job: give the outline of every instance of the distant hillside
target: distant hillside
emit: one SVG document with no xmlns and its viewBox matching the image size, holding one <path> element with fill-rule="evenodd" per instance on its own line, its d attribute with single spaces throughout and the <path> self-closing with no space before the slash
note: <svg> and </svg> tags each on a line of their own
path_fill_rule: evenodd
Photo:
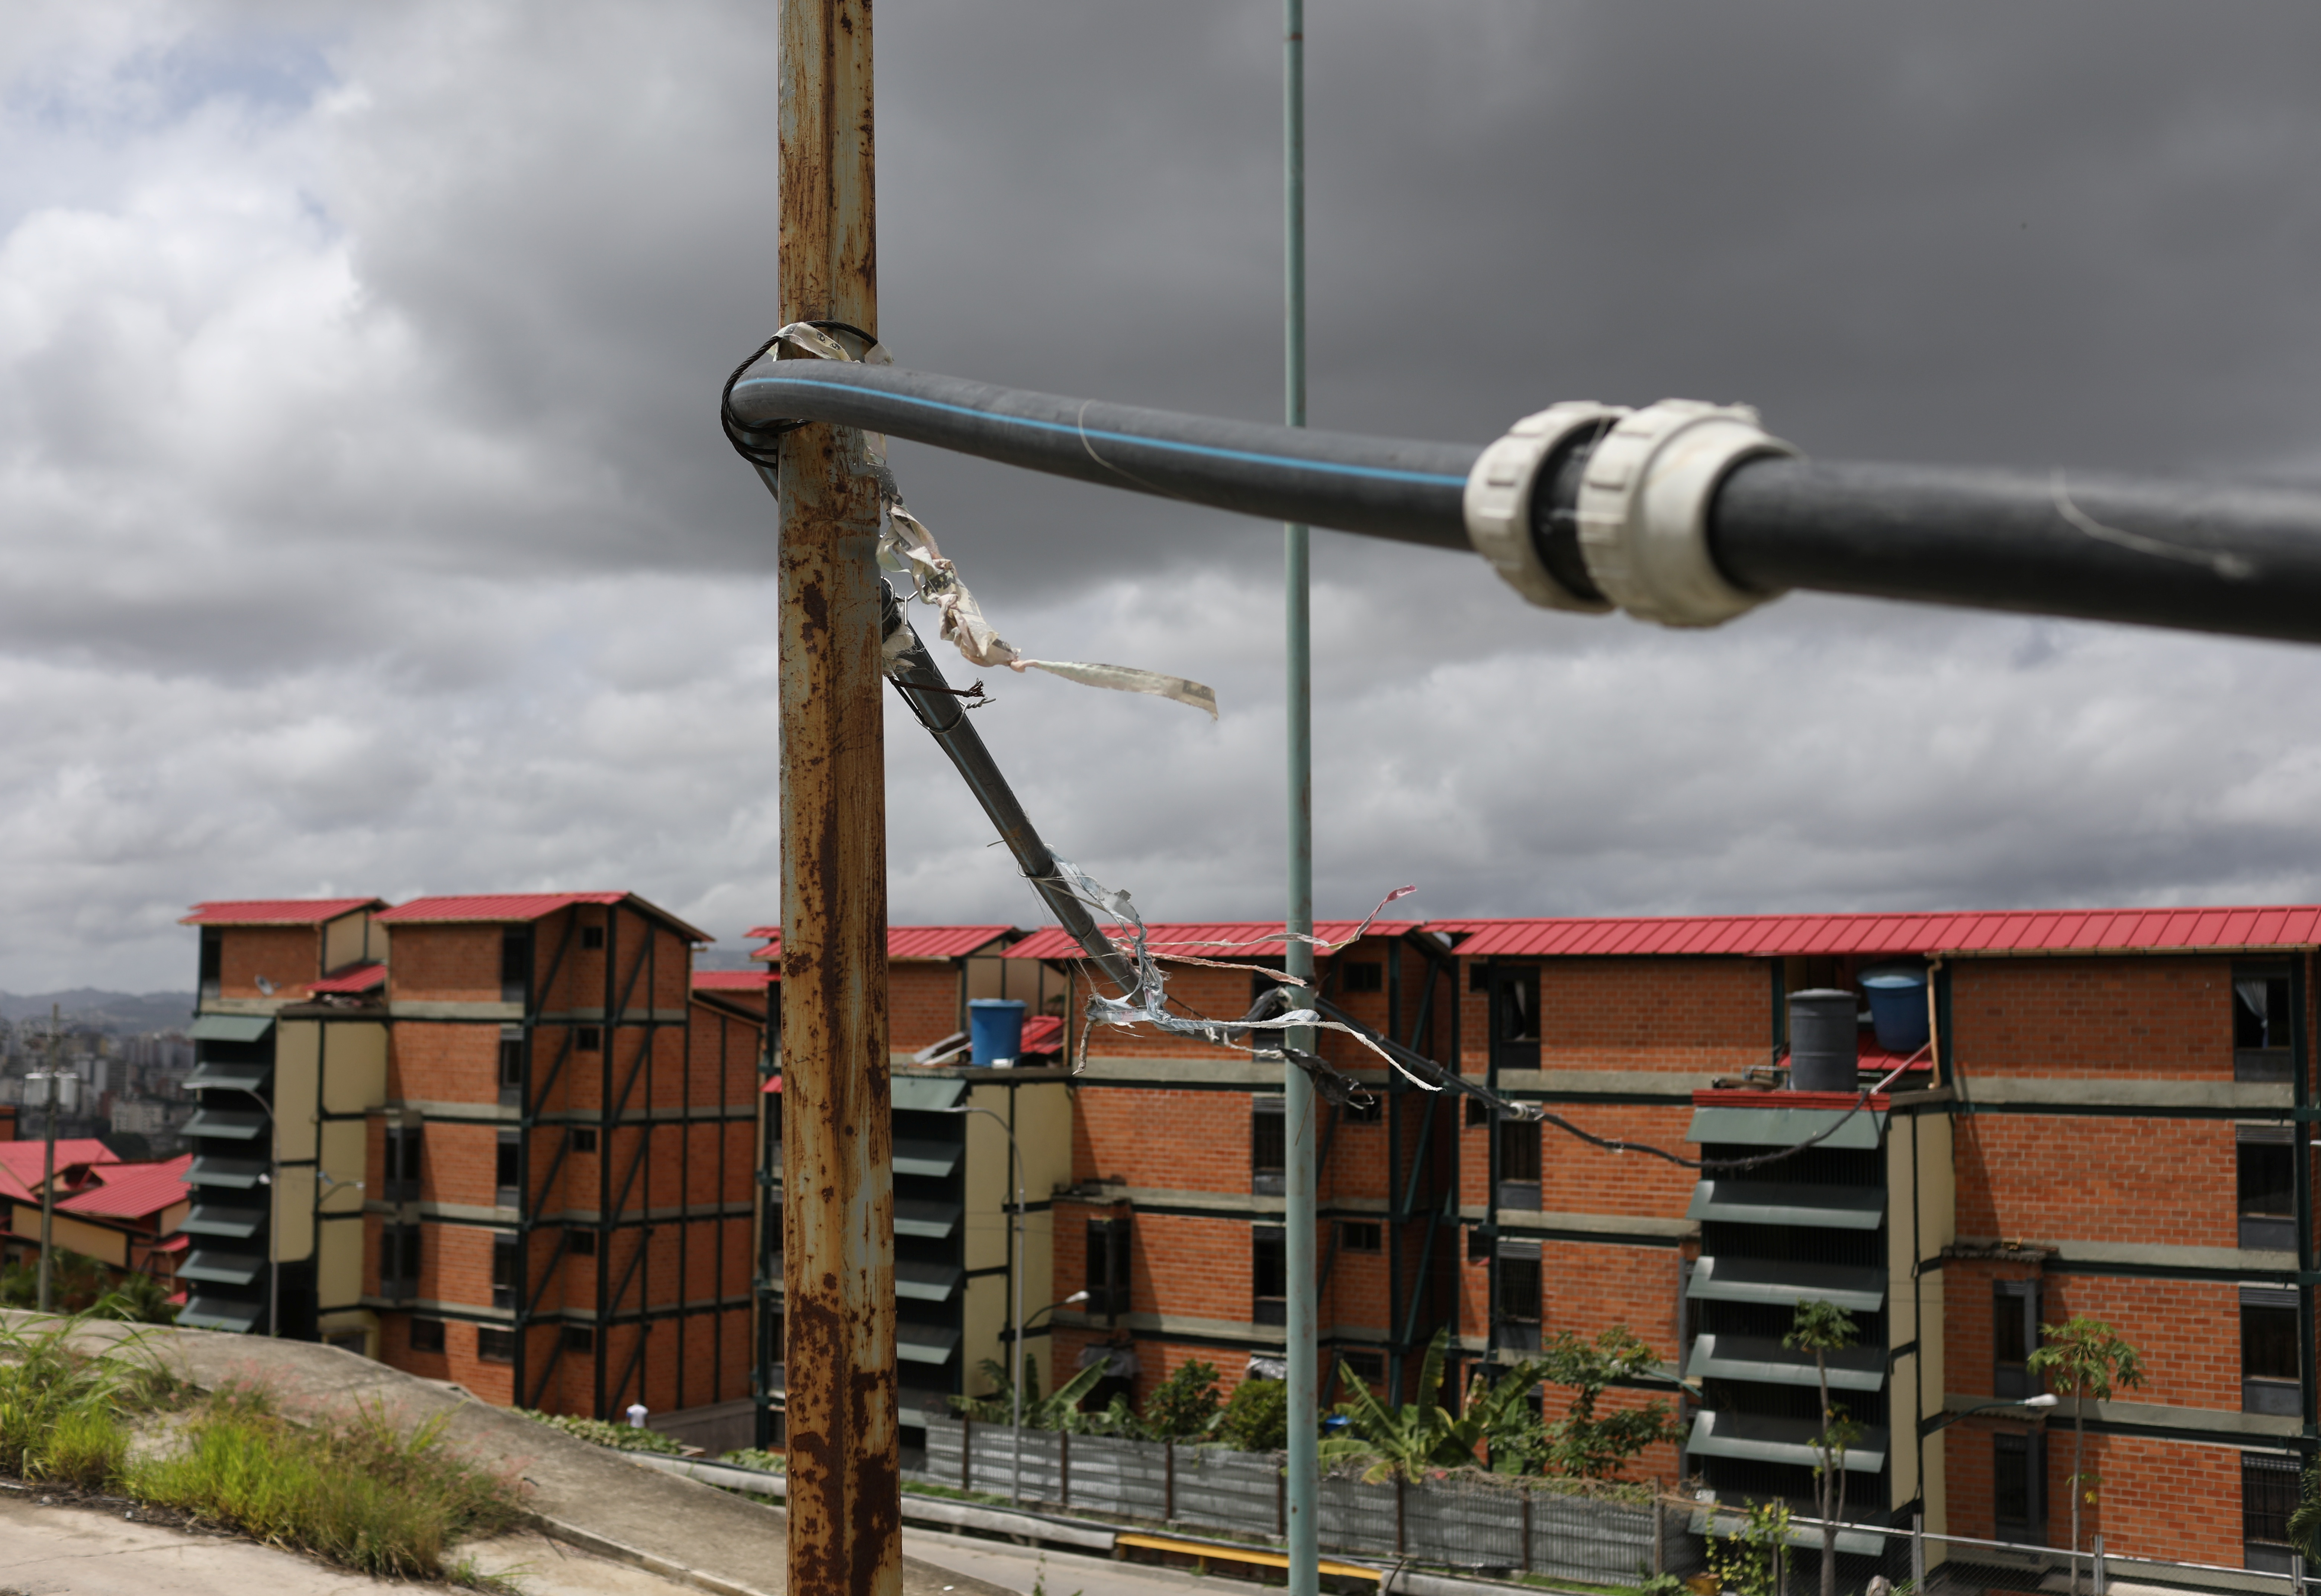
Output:
<svg viewBox="0 0 2321 1596">
<path fill-rule="evenodd" d="M 137 994 L 91 988 L 81 988 L 51 993 L 22 995 L 0 992 L 0 1017 L 12 1020 L 45 1020 L 54 1004 L 60 1007 L 65 1020 L 96 1028 L 116 1036 L 184 1029 L 189 1022 L 196 1002 L 195 993 L 165 992 Z"/>
</svg>

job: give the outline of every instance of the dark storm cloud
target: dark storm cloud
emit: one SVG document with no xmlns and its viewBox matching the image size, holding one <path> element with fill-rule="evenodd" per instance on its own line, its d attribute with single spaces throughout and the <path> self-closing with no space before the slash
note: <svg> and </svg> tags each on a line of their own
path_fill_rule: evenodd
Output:
<svg viewBox="0 0 2321 1596">
<path fill-rule="evenodd" d="M 12 870 L 0 985 L 173 980 L 187 956 L 170 920 L 197 895 L 625 884 L 729 934 L 775 911 L 769 503 L 714 427 L 716 381 L 774 322 L 773 28 L 764 5 L 244 5 L 37 7 L 0 49 L 0 124 L 23 155 L 0 188 L 0 834 Z M 1318 425 L 1481 441 L 1553 397 L 1744 399 L 1817 456 L 2284 474 L 2321 468 L 2314 277 L 2321 121 L 2306 80 L 2321 25 L 2308 7 L 1369 4 L 1310 15 L 1313 416 Z M 1465 558 L 1317 539 L 1317 804 L 1324 909 L 1353 912 L 1406 879 L 1432 914 L 2312 896 L 2320 773 L 2304 651 L 1828 600 L 1789 600 L 1706 637 L 1531 612 Z M 884 0 L 878 13 L 882 333 L 906 364 L 1050 390 L 1270 420 L 1281 381 L 1278 14 L 1267 6 Z M 1271 528 L 902 447 L 897 468 L 1005 632 L 1043 653 L 1142 663 L 1215 682 L 1226 718 L 1012 677 L 981 724 L 1060 848 L 1165 915 L 1274 913 L 1280 836 L 1278 537 Z M 1033 918 L 1033 909 L 940 761 L 908 726 L 889 729 L 895 918 Z"/>
</svg>

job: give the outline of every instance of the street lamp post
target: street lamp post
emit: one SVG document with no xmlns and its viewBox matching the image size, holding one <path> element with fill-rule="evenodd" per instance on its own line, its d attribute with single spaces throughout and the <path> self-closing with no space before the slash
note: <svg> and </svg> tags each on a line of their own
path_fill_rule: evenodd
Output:
<svg viewBox="0 0 2321 1596">
<path fill-rule="evenodd" d="M 1024 1326 L 1023 1308 L 1023 1279 L 1025 1263 L 1023 1246 L 1024 1202 L 1022 1153 L 1006 1118 L 990 1108 L 962 1103 L 942 1111 L 953 1114 L 979 1113 L 993 1119 L 1000 1127 L 1010 1145 L 1016 1199 L 1012 1227 L 1013 1335 L 1011 1345 L 1009 1378 L 1012 1414 L 1010 1504 L 1020 1504 L 1023 1367 L 1021 1348 Z"/>
</svg>

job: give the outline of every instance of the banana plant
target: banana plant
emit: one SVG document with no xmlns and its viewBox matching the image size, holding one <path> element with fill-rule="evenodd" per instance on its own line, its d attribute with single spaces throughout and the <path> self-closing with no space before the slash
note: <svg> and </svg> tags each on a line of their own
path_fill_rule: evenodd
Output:
<svg viewBox="0 0 2321 1596">
<path fill-rule="evenodd" d="M 1485 1439 L 1485 1424 L 1474 1412 L 1455 1419 L 1440 1403 L 1449 1330 L 1446 1326 L 1432 1341 L 1424 1359 L 1413 1401 L 1389 1410 L 1359 1376 L 1341 1362 L 1341 1383 L 1352 1395 L 1335 1410 L 1348 1421 L 1346 1432 L 1322 1439 L 1318 1455 L 1323 1465 L 1369 1459 L 1370 1465 L 1362 1477 L 1372 1483 L 1397 1477 L 1415 1478 L 1431 1469 L 1475 1465 L 1477 1446 Z"/>
<path fill-rule="evenodd" d="M 1082 1413 L 1079 1403 L 1106 1374 L 1109 1363 L 1099 1358 L 1051 1395 L 1042 1397 L 1036 1363 L 1028 1354 L 1024 1360 L 1025 1387 L 1021 1420 L 1025 1428 L 1085 1433 L 1100 1416 Z M 978 1365 L 995 1388 L 990 1394 L 978 1398 L 952 1396 L 948 1399 L 957 1411 L 980 1423 L 1009 1424 L 1013 1418 L 1013 1392 L 1006 1367 L 995 1359 L 985 1359 Z"/>
</svg>

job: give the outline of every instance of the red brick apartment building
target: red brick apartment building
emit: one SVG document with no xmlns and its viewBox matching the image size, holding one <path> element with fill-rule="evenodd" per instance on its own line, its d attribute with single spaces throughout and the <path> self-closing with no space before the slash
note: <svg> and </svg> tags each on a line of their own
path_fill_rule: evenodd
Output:
<svg viewBox="0 0 2321 1596">
<path fill-rule="evenodd" d="M 193 1284 L 186 1323 L 331 1339 L 499 1402 L 605 1416 L 639 1401 L 658 1413 L 748 1408 L 755 1135 L 764 1027 L 763 993 L 695 987 L 692 956 L 706 936 L 631 893 L 604 893 L 426 898 L 389 909 L 377 899 L 200 904 L 202 997 L 194 1031 L 202 1109 L 191 1124 L 194 1250 L 178 1273 Z"/>
<path fill-rule="evenodd" d="M 1321 1319 L 1327 1356 L 1406 1400 L 1422 1348 L 1446 1326 L 1461 1365 L 1512 1360 L 1553 1334 L 1627 1324 L 1684 1375 L 1685 1443 L 1644 1457 L 1640 1474 L 1700 1479 L 1725 1496 L 1810 1495 L 1812 1367 L 1778 1346 L 1798 1301 L 1826 1298 L 1852 1311 L 1864 1344 L 1839 1373 L 1849 1408 L 1871 1431 L 1848 1457 L 1861 1516 L 2001 1540 L 2062 1540 L 2068 1528 L 2069 1413 L 1995 1406 L 2036 1391 L 2022 1363 L 2042 1323 L 2091 1313 L 2142 1349 L 2149 1382 L 2089 1410 L 2089 1466 L 2104 1482 L 2088 1521 L 2115 1550 L 2279 1568 L 2297 1464 L 2316 1443 L 2311 1254 L 2312 972 L 2321 909 L 2034 914 L 1442 921 L 1383 927 L 1320 962 L 1324 995 L 1419 1051 L 1595 1131 L 1698 1157 L 1743 1158 L 1840 1129 L 1783 1164 L 1736 1175 L 1701 1173 L 1488 1115 L 1479 1102 L 1409 1088 L 1342 1036 L 1322 1049 L 1379 1091 L 1373 1112 L 1330 1111 L 1321 1127 Z M 1103 1356 L 1141 1392 L 1189 1357 L 1268 1374 L 1283 1351 L 1279 1069 L 1176 1038 L 1105 1029 L 1070 1083 L 1070 1177 L 1051 1197 L 1057 1292 L 1084 1283 L 1090 1300 L 1050 1313 L 1051 1379 Z M 1852 1078 L 1892 1084 L 1849 1121 L 1854 1094 L 1770 1091 L 1794 993 L 1854 989 L 1866 969 L 1898 963 L 1923 970 L 1931 1040 L 1923 1055 L 1888 1054 L 1863 1030 Z M 1178 966 L 1170 990 L 1189 1011 L 1238 1014 L 1252 995 L 1244 973 Z M 1206 957 L 1264 926 L 1167 926 L 1152 936 Z M 1071 946 L 1052 929 L 1011 942 L 1003 957 L 1071 969 Z"/>
</svg>

